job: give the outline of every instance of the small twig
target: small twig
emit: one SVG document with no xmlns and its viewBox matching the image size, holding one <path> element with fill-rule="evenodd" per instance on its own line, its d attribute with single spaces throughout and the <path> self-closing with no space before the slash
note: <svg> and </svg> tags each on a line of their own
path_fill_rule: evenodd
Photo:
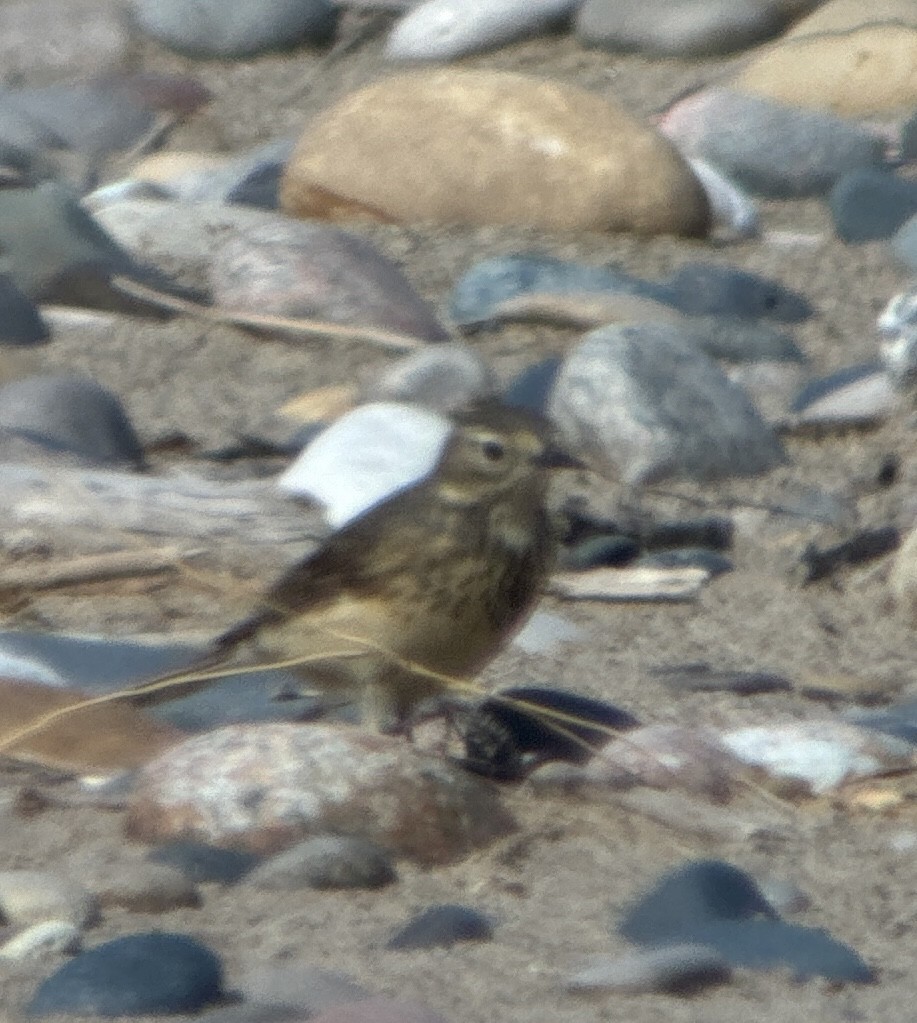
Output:
<svg viewBox="0 0 917 1023">
<path fill-rule="evenodd" d="M 116 578 L 146 576 L 176 569 L 183 558 L 190 553 L 173 547 L 115 552 L 97 555 L 87 555 L 61 562 L 42 563 L 0 570 L 0 591 L 37 590 L 49 589 Z"/>
<path fill-rule="evenodd" d="M 398 352 L 414 351 L 427 343 L 419 338 L 367 326 L 349 325 L 310 319 L 258 314 L 195 303 L 146 286 L 123 276 L 111 278 L 112 287 L 124 294 L 164 309 L 217 323 L 268 331 L 279 331 L 304 336 L 316 336 L 363 342 Z"/>
</svg>

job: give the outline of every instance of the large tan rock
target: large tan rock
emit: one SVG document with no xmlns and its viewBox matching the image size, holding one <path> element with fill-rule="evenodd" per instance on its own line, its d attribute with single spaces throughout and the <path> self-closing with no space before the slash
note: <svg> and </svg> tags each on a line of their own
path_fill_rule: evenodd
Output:
<svg viewBox="0 0 917 1023">
<path fill-rule="evenodd" d="M 798 106 L 830 110 L 843 116 L 857 117 L 888 114 L 910 110 L 917 102 L 917 29 L 900 23 L 866 25 L 862 28 L 789 38 L 766 52 L 745 69 L 733 85 L 736 89 Z"/>
<path fill-rule="evenodd" d="M 309 126 L 287 166 L 281 185 L 281 207 L 292 215 L 333 219 L 365 218 L 401 222 L 425 221 L 477 224 L 528 224 L 555 230 L 604 230 L 701 235 L 707 231 L 709 214 L 704 192 L 674 145 L 605 98 L 573 86 L 510 73 L 445 69 L 389 77 L 347 96 Z"/>
</svg>

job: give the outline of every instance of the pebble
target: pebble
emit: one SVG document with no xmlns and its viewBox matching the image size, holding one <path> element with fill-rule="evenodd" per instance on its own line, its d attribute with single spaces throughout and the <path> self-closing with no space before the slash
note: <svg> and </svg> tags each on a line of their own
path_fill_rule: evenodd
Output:
<svg viewBox="0 0 917 1023">
<path fill-rule="evenodd" d="M 870 363 L 845 368 L 829 375 L 809 381 L 795 397 L 790 407 L 792 417 L 789 424 L 805 428 L 838 429 L 874 424 L 884 420 L 896 410 L 899 400 L 891 378 L 881 364 Z"/>
<path fill-rule="evenodd" d="M 93 0 L 69 0 L 64 6 L 57 0 L 14 0 L 0 6 L 0 62 L 8 83 L 23 78 L 33 82 L 71 80 L 109 70 L 120 70 L 128 58 L 130 39 L 120 2 Z"/>
<path fill-rule="evenodd" d="M 612 100 L 565 83 L 500 71 L 442 69 L 385 78 L 343 98 L 309 125 L 286 169 L 281 188 L 281 207 L 296 217 L 346 218 L 484 225 L 524 224 L 551 230 L 631 231 L 642 235 L 667 234 L 703 236 L 709 227 L 709 210 L 704 190 L 672 144 L 632 117 Z M 455 139 L 475 140 L 473 148 L 456 161 Z"/>
<path fill-rule="evenodd" d="M 777 35 L 799 11 L 800 4 L 779 0 L 654 0 L 584 0 L 576 20 L 576 34 L 581 42 L 613 51 L 635 51 L 653 56 L 693 58 L 726 54 L 749 47 Z"/>
<path fill-rule="evenodd" d="M 147 857 L 152 863 L 165 865 L 177 869 L 193 883 L 218 883 L 224 885 L 233 885 L 248 875 L 260 861 L 260 857 L 234 849 L 210 845 L 205 843 L 179 840 L 161 845 L 151 850 Z"/>
<path fill-rule="evenodd" d="M 844 242 L 853 243 L 890 238 L 909 218 L 917 213 L 917 183 L 888 172 L 873 170 L 860 170 L 845 175 L 836 183 L 829 196 L 828 201 L 837 234 Z"/>
<path fill-rule="evenodd" d="M 161 932 L 125 935 L 83 952 L 65 964 L 41 983 L 26 1010 L 31 1017 L 65 1013 L 87 1016 L 155 1015 L 196 1012 L 222 999 L 223 969 L 218 957 L 209 948 L 187 935 Z"/>
<path fill-rule="evenodd" d="M 310 1023 L 447 1023 L 445 1017 L 418 1003 L 380 997 L 375 997 L 348 1004 L 343 1004 L 330 1009 L 313 1018 Z"/>
<path fill-rule="evenodd" d="M 501 690 L 485 699 L 469 713 L 464 729 L 465 758 L 464 766 L 476 773 L 502 781 L 519 780 L 540 764 L 558 760 L 577 764 L 587 762 L 594 753 L 608 743 L 616 733 L 636 728 L 640 723 L 634 716 L 606 702 L 558 689 L 529 686 Z"/>
<path fill-rule="evenodd" d="M 474 402 L 493 396 L 496 390 L 496 381 L 492 370 L 477 352 L 461 342 L 451 342 L 420 350 L 401 359 L 383 374 L 371 387 L 369 396 L 373 401 L 412 402 L 438 412 L 447 413 L 463 408 Z"/>
<path fill-rule="evenodd" d="M 47 959 L 56 956 L 74 954 L 79 950 L 82 940 L 82 929 L 68 920 L 47 920 L 25 928 L 6 939 L 0 945 L 0 961 L 17 961 L 36 958 Z"/>
<path fill-rule="evenodd" d="M 490 919 L 476 909 L 467 906 L 451 904 L 429 906 L 396 931 L 385 947 L 391 950 L 408 950 L 439 947 L 450 947 L 460 942 L 477 941 L 490 941 L 493 937 L 493 925 Z"/>
<path fill-rule="evenodd" d="M 452 430 L 450 422 L 436 412 L 416 406 L 393 403 L 370 403 L 345 414 L 315 439 L 277 480 L 278 487 L 284 492 L 316 501 L 323 507 L 326 519 L 334 528 L 339 528 L 392 495 L 420 481 L 436 466 Z"/>
<path fill-rule="evenodd" d="M 815 31 L 811 34 L 792 33 L 753 59 L 735 79 L 734 85 L 739 90 L 797 106 L 831 111 L 841 116 L 853 119 L 898 114 L 901 110 L 912 111 L 917 100 L 917 82 L 911 70 L 917 62 L 917 28 L 897 22 L 880 23 L 871 9 L 862 11 L 863 24 L 860 28 L 845 27 L 840 31 Z"/>
<path fill-rule="evenodd" d="M 277 215 L 262 226 L 233 234 L 214 250 L 209 270 L 213 304 L 256 314 L 312 318 L 338 323 L 383 329 L 427 341 L 443 341 L 450 337 L 431 309 L 410 284 L 399 268 L 366 240 L 355 234 L 330 225 L 296 222 Z"/>
<path fill-rule="evenodd" d="M 0 347 L 11 346 L 28 346 L 47 341 L 50 337 L 48 328 L 35 305 L 22 293 L 8 274 L 0 272 Z"/>
<path fill-rule="evenodd" d="M 601 328 L 586 335 L 565 359 L 549 403 L 550 414 L 570 449 L 582 453 L 628 484 L 645 484 L 676 476 L 702 480 L 762 473 L 784 462 L 782 446 L 740 387 L 731 383 L 713 361 L 690 345 L 676 328 L 657 324 Z"/>
<path fill-rule="evenodd" d="M 541 33 L 567 19 L 580 0 L 427 0 L 414 7 L 400 19 L 389 35 L 384 52 L 385 58 L 398 61 L 449 61 L 465 55 L 495 48 Z"/>
<path fill-rule="evenodd" d="M 141 840 L 156 843 L 176 838 L 194 838 L 262 853 L 277 852 L 308 836 L 333 831 L 375 841 L 393 853 L 429 865 L 453 861 L 513 830 L 516 824 L 494 790 L 450 765 L 390 737 L 316 723 L 307 730 L 280 724 L 230 726 L 198 736 L 174 747 L 142 769 L 128 813 L 128 833 Z"/>
<path fill-rule="evenodd" d="M 683 943 L 618 956 L 594 955 L 565 981 L 566 990 L 576 993 L 611 991 L 633 994 L 642 993 L 692 994 L 709 987 L 727 982 L 732 976 L 731 967 L 719 953 L 705 945 Z"/>
<path fill-rule="evenodd" d="M 901 533 L 894 525 L 860 528 L 841 541 L 825 547 L 812 543 L 808 544 L 800 557 L 803 585 L 830 577 L 842 569 L 872 561 L 894 552 L 901 544 Z"/>
<path fill-rule="evenodd" d="M 691 316 L 727 316 L 750 319 L 763 318 L 789 323 L 802 321 L 811 317 L 814 310 L 805 296 L 760 275 L 728 266 L 698 262 L 688 262 L 677 269 L 667 281 L 647 286 L 647 296 L 668 302 L 680 311 Z"/>
<path fill-rule="evenodd" d="M 0 871 L 0 915 L 5 922 L 16 925 L 30 925 L 51 920 L 68 922 L 81 929 L 93 923 L 98 915 L 98 899 L 82 885 L 71 879 L 52 872 L 22 869 Z"/>
<path fill-rule="evenodd" d="M 144 464 L 143 450 L 127 414 L 117 396 L 88 377 L 65 375 L 49 375 L 23 378 L 0 386 L 0 437 L 22 439 L 50 454 L 72 456 L 82 462 L 93 465 L 141 468 Z"/>
<path fill-rule="evenodd" d="M 659 119 L 659 129 L 689 157 L 703 159 L 752 193 L 781 199 L 826 194 L 840 177 L 852 171 L 882 167 L 885 149 L 880 139 L 864 128 L 822 110 L 806 110 L 768 98 L 746 94 L 726 88 L 716 87 L 695 92 L 676 101 Z"/>
<path fill-rule="evenodd" d="M 722 741 L 731 753 L 744 764 L 758 768 L 770 778 L 782 782 L 793 791 L 816 795 L 834 792 L 850 781 L 873 777 L 913 767 L 913 750 L 909 743 L 834 719 L 814 720 L 779 723 L 775 722 L 722 732 Z"/>
<path fill-rule="evenodd" d="M 304 45 L 322 45 L 330 41 L 336 28 L 337 15 L 335 7 L 327 0 L 255 0 L 242 5 L 228 5 L 218 0 L 131 0 L 131 12 L 136 25 L 146 34 L 169 48 L 190 56 L 224 58 L 237 58 Z"/>
<path fill-rule="evenodd" d="M 375 843 L 361 838 L 331 835 L 321 835 L 306 840 L 262 862 L 247 878 L 252 887 L 273 890 L 296 890 L 306 887 L 318 889 L 377 889 L 397 881 L 397 875 L 392 859 L 386 851 Z"/>
<path fill-rule="evenodd" d="M 106 865 L 104 872 L 92 886 L 101 906 L 115 906 L 139 913 L 164 913 L 182 907 L 198 908 L 201 904 L 201 897 L 194 882 L 185 874 L 176 868 L 161 863 L 134 861 Z"/>
</svg>

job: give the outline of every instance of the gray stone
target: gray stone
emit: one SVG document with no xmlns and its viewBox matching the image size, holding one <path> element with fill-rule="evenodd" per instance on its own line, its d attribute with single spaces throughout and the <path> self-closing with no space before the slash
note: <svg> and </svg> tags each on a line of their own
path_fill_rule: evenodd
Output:
<svg viewBox="0 0 917 1023">
<path fill-rule="evenodd" d="M 251 0 L 245 3 L 227 3 L 222 0 L 132 0 L 132 12 L 139 28 L 166 46 L 180 52 L 203 57 L 239 57 L 306 44 L 323 44 L 334 34 L 337 12 L 328 0 Z"/>
<path fill-rule="evenodd" d="M 855 170 L 881 167 L 884 162 L 884 145 L 878 137 L 858 125 L 822 110 L 806 110 L 760 97 L 742 94 L 725 88 L 709 88 L 680 99 L 660 118 L 659 127 L 688 157 L 701 158 L 753 193 L 781 198 L 826 194 L 842 175 Z"/>
<path fill-rule="evenodd" d="M 714 362 L 698 350 L 675 328 L 656 323 L 629 327 L 606 327 L 589 333 L 564 361 L 550 400 L 549 411 L 568 444 L 628 483 L 640 484 L 678 476 L 704 480 L 765 472 L 785 461 L 779 440 L 758 414 L 744 390 L 731 383 Z"/>
<path fill-rule="evenodd" d="M 147 913 L 161 913 L 182 907 L 198 907 L 202 902 L 194 882 L 178 869 L 162 864 L 143 861 L 107 865 L 103 876 L 92 885 L 101 905 L 122 907 L 132 912 Z"/>
<path fill-rule="evenodd" d="M 582 42 L 612 50 L 636 51 L 661 56 L 696 57 L 730 53 L 777 35 L 792 18 L 815 4 L 816 0 L 695 0 L 585 0 L 576 21 L 576 34 Z"/>
<path fill-rule="evenodd" d="M 249 875 L 248 883 L 255 887 L 273 890 L 293 890 L 305 887 L 320 889 L 362 888 L 371 889 L 383 887 L 398 879 L 390 855 L 375 843 L 362 839 L 344 836 L 326 835 L 308 839 L 265 861 Z"/>
</svg>

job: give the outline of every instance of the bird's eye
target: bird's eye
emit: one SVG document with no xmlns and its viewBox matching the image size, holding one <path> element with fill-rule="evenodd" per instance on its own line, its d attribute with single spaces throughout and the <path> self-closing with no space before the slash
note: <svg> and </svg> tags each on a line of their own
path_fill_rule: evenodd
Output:
<svg viewBox="0 0 917 1023">
<path fill-rule="evenodd" d="M 482 443 L 482 449 L 485 457 L 488 461 L 497 462 L 504 458 L 505 450 L 504 446 L 499 440 L 488 440 Z"/>
</svg>

